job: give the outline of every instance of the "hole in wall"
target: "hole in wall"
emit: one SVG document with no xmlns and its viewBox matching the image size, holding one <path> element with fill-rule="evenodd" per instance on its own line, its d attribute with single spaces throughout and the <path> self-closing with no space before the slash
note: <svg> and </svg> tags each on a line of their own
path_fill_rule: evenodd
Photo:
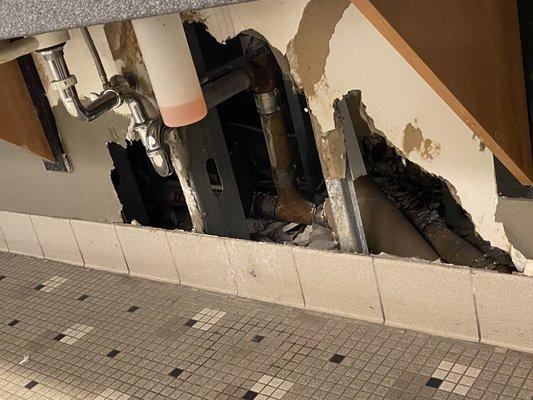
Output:
<svg viewBox="0 0 533 400">
<path fill-rule="evenodd" d="M 462 263 L 458 264 L 481 268 L 494 268 L 506 273 L 515 269 L 510 255 L 501 249 L 494 247 L 477 232 L 469 215 L 457 201 L 453 193 L 453 186 L 441 177 L 431 174 L 415 163 L 404 157 L 398 149 L 387 140 L 385 134 L 374 127 L 371 117 L 366 114 L 366 108 L 361 100 L 361 91 L 354 91 L 349 94 L 356 98 L 355 111 L 351 114 L 356 116 L 354 123 L 368 175 L 390 200 L 411 222 L 428 239 L 427 227 L 432 223 L 441 227 L 430 234 L 448 235 L 447 230 L 451 231 L 450 235 L 456 236 L 481 254 L 473 265 Z M 443 239 L 439 244 L 430 237 L 428 241 L 435 247 L 435 243 L 442 245 Z M 441 248 L 434 248 L 442 256 Z M 466 253 L 468 248 L 459 248 Z"/>
<path fill-rule="evenodd" d="M 206 161 L 206 171 L 208 176 L 212 191 L 217 197 L 221 195 L 223 191 L 223 185 L 218 168 L 216 161 L 212 157 Z"/>
<path fill-rule="evenodd" d="M 249 90 L 236 95 L 217 106 L 217 112 L 221 124 L 241 202 L 252 238 L 256 240 L 280 243 L 291 241 L 307 227 L 305 225 L 271 219 L 258 215 L 252 205 L 258 194 L 274 197 L 277 193 L 272 174 L 266 142 L 253 94 Z M 284 79 L 282 68 L 278 68 L 276 76 L 277 86 L 280 94 L 284 123 L 287 128 L 288 153 L 294 162 L 297 189 L 306 200 L 313 201 L 319 193 L 319 200 L 323 201 L 325 188 L 309 116 L 306 112 L 307 104 L 303 95 L 294 94 L 289 105 L 287 83 Z M 220 66 L 241 56 L 246 52 L 264 43 L 255 33 L 244 33 L 222 44 L 218 43 L 201 24 L 195 23 L 187 28 L 193 30 L 197 36 L 206 70 L 211 70 Z M 215 189 L 215 194 L 220 196 L 219 177 L 215 172 L 215 165 L 208 159 L 206 165 L 210 179 L 211 187 Z M 295 108 L 301 114 L 296 124 L 294 117 Z M 274 61 L 279 66 L 279 54 L 275 54 Z M 327 234 L 329 241 L 333 242 L 330 230 Z"/>
<path fill-rule="evenodd" d="M 122 217 L 124 222 L 129 223 L 135 221 L 141 225 L 167 229 L 176 229 L 191 230 L 192 226 L 189 213 L 186 204 L 179 182 L 175 174 L 165 178 L 160 177 L 154 170 L 146 154 L 144 147 L 140 141 L 127 141 L 125 148 L 117 143 L 108 143 L 108 148 L 115 168 L 111 171 L 111 178 L 119 199 L 122 205 Z"/>
</svg>

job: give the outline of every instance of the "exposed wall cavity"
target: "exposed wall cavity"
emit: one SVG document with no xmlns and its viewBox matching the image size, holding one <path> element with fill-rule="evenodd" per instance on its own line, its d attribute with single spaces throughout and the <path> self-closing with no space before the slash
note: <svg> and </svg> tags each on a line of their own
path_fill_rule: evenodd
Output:
<svg viewBox="0 0 533 400">
<path fill-rule="evenodd" d="M 355 98 L 352 115 L 356 117 L 354 124 L 359 135 L 359 141 L 368 174 L 387 196 L 394 205 L 402 212 L 433 247 L 444 261 L 474 268 L 493 268 L 503 272 L 515 271 L 515 267 L 509 254 L 502 250 L 493 246 L 477 233 L 470 217 L 457 201 L 454 195 L 455 189 L 443 178 L 429 173 L 408 159 L 388 141 L 385 135 L 375 129 L 362 101 L 360 92 L 355 91 L 350 94 Z M 413 127 L 413 134 L 422 139 L 421 132 Z"/>
<path fill-rule="evenodd" d="M 355 7 L 346 1 L 292 0 L 259 0 L 254 2 L 200 11 L 210 33 L 221 42 L 246 30 L 253 30 L 259 33 L 274 47 L 286 55 L 296 82 L 304 89 L 318 134 L 324 138 L 335 129 L 333 106 L 335 100 L 354 89 L 361 90 L 369 113 L 377 130 L 383 132 L 389 142 L 411 161 L 430 173 L 442 177 L 455 189 L 453 194 L 470 216 L 477 231 L 488 241 L 506 251 L 510 251 L 512 247 L 505 233 L 503 225 L 495 217 L 498 199 L 494 174 L 493 155 L 487 150 L 483 151 L 479 140 L 472 138 L 472 132 L 366 19 Z"/>
</svg>

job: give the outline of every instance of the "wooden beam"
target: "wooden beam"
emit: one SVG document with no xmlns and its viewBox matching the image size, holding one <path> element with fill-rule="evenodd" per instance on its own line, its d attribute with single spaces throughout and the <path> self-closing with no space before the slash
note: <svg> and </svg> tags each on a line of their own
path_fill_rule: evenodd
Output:
<svg viewBox="0 0 533 400">
<path fill-rule="evenodd" d="M 17 62 L 13 61 L 5 64 L 0 64 L 0 138 L 35 154 L 41 158 L 51 161 L 55 161 L 37 112 Z"/>
<path fill-rule="evenodd" d="M 383 0 L 351 0 L 361 12 L 450 107 L 471 129 L 522 184 L 533 185 L 533 159 L 526 100 L 517 7 L 516 2 L 505 0 L 403 0 L 399 1 Z"/>
</svg>

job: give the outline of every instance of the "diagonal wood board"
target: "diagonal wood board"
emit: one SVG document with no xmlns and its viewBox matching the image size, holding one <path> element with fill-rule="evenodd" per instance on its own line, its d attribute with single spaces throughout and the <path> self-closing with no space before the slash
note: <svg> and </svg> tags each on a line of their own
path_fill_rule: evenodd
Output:
<svg viewBox="0 0 533 400">
<path fill-rule="evenodd" d="M 40 157 L 50 161 L 55 161 L 35 107 L 19 67 L 16 61 L 12 61 L 4 64 L 0 64 L 0 138 L 24 149 Z"/>
<path fill-rule="evenodd" d="M 525 90 L 517 6 L 515 0 L 351 0 L 361 12 L 450 107 L 471 129 L 522 184 L 533 185 L 533 160 Z"/>
</svg>

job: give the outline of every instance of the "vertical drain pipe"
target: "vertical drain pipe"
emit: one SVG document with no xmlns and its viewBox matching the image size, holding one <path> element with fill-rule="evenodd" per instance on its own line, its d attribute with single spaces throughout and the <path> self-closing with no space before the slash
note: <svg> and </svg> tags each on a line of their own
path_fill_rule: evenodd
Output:
<svg viewBox="0 0 533 400">
<path fill-rule="evenodd" d="M 254 208 L 258 214 L 281 220 L 290 221 L 309 225 L 315 222 L 318 207 L 312 203 L 303 198 L 296 186 L 295 168 L 290 151 L 284 116 L 278 102 L 277 89 L 270 87 L 267 91 L 256 90 L 254 95 L 258 113 L 260 114 L 261 121 L 269 156 L 273 181 L 277 192 L 277 196 L 260 196 L 254 200 Z"/>
</svg>

